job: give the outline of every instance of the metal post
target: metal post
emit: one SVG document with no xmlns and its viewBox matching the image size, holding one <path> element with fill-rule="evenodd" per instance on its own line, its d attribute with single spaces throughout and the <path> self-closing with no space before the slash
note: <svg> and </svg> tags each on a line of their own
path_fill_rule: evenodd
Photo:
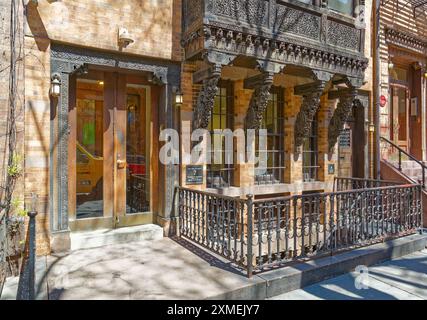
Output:
<svg viewBox="0 0 427 320">
<path fill-rule="evenodd" d="M 37 211 L 32 211 L 27 213 L 30 219 L 29 224 L 29 247 L 28 270 L 28 293 L 29 291 L 28 298 L 30 300 L 35 300 L 35 273 L 36 239 L 36 221 Z"/>
<path fill-rule="evenodd" d="M 17 296 L 17 300 L 35 300 L 35 270 L 36 248 L 36 227 L 37 205 L 37 195 L 33 193 L 31 203 L 31 209 L 27 214 L 29 218 L 28 233 L 28 259 L 23 261 L 23 267 L 20 276 L 19 280 Z"/>
<path fill-rule="evenodd" d="M 247 195 L 247 249 L 247 272 L 248 278 L 251 278 L 253 274 L 253 252 L 252 254 L 253 244 L 253 195 L 249 194 L 251 195 Z"/>
<path fill-rule="evenodd" d="M 425 168 L 426 167 L 422 166 L 422 187 L 425 188 Z"/>
<path fill-rule="evenodd" d="M 399 160 L 398 159 L 399 163 L 399 171 L 402 171 L 402 161 L 401 157 L 402 159 L 401 151 L 402 150 L 398 149 L 398 153 L 399 157 L 398 156 Z"/>
</svg>

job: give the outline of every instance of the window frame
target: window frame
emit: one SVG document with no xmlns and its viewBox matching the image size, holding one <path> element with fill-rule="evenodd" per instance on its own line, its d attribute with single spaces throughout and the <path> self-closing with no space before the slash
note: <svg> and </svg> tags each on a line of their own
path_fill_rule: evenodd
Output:
<svg viewBox="0 0 427 320">
<path fill-rule="evenodd" d="M 214 104 L 208 126 L 208 130 L 211 136 L 211 143 L 212 151 L 213 153 L 214 135 L 214 129 L 228 129 L 233 130 L 234 126 L 234 88 L 232 80 L 225 80 L 221 79 L 218 83 L 217 88 L 217 93 L 215 97 Z M 223 155 L 222 160 L 222 164 L 208 164 L 206 170 L 206 178 L 207 188 L 224 188 L 232 186 L 234 183 L 234 164 L 225 164 L 225 145 L 223 140 L 222 147 Z M 213 127 L 215 117 L 219 116 L 220 128 Z M 223 98 L 225 98 L 225 112 L 222 112 L 222 108 Z M 225 117 L 225 128 L 222 127 L 223 120 Z M 219 107 L 216 107 L 216 104 L 219 99 Z M 219 178 L 219 183 L 213 180 Z M 224 89 L 225 95 L 221 93 Z M 213 162 L 213 157 L 211 157 L 211 158 Z"/>
<path fill-rule="evenodd" d="M 318 120 L 318 111 L 313 120 L 309 136 L 305 137 L 303 144 L 302 153 L 302 173 L 304 182 L 312 182 L 318 180 L 319 158 L 319 154 L 318 145 L 319 141 Z M 309 159 L 310 165 L 305 165 L 306 161 L 305 160 L 307 155 L 311 157 Z M 307 150 L 306 145 L 308 140 L 309 147 Z M 306 173 L 310 176 L 306 179 Z"/>
<path fill-rule="evenodd" d="M 263 114 L 263 119 L 260 128 L 267 130 L 267 164 L 272 156 L 272 166 L 267 165 L 267 174 L 257 174 L 257 169 L 254 167 L 254 185 L 271 185 L 284 183 L 284 174 L 286 169 L 285 162 L 285 133 L 284 126 L 285 122 L 284 113 L 285 102 L 284 97 L 284 88 L 273 86 L 270 91 L 270 95 L 269 102 Z M 267 125 L 267 121 L 269 110 L 271 114 L 274 131 L 272 132 L 268 130 Z M 259 137 L 257 133 L 256 140 L 256 148 L 257 156 L 259 156 Z M 274 149 L 270 149 L 268 144 L 270 139 L 272 139 Z M 277 164 L 275 155 L 278 155 Z"/>
</svg>

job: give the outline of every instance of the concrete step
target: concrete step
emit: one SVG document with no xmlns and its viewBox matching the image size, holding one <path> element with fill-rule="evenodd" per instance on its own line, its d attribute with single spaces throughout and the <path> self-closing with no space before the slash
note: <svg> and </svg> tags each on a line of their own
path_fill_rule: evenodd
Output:
<svg viewBox="0 0 427 320">
<path fill-rule="evenodd" d="M 71 251 L 100 247 L 108 245 L 117 244 L 140 241 L 143 240 L 158 240 L 163 238 L 163 231 L 162 227 L 152 224 L 139 226 L 122 228 L 116 229 L 108 229 L 85 232 L 71 233 Z"/>
</svg>

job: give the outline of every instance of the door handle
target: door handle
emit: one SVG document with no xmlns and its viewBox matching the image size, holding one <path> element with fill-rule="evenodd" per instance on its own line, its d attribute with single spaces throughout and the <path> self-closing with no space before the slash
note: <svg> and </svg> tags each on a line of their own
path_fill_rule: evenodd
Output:
<svg viewBox="0 0 427 320">
<path fill-rule="evenodd" d="M 126 166 L 126 161 L 122 160 L 117 160 L 117 168 L 120 169 L 124 169 Z"/>
</svg>

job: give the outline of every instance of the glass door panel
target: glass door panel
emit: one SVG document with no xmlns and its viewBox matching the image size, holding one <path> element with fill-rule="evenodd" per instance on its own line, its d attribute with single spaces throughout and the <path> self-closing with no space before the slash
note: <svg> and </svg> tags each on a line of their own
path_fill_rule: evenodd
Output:
<svg viewBox="0 0 427 320">
<path fill-rule="evenodd" d="M 104 91 L 102 79 L 92 79 L 88 78 L 81 78 L 77 79 L 76 92 L 76 138 L 76 219 L 103 217 L 104 196 L 103 193 L 103 125 L 104 103 Z"/>
<path fill-rule="evenodd" d="M 126 108 L 127 112 L 126 123 L 126 157 L 127 161 L 126 184 L 126 213 L 130 214 L 148 212 L 150 211 L 150 120 L 150 92 L 149 87 L 141 85 L 128 84 L 126 90 Z"/>
</svg>

